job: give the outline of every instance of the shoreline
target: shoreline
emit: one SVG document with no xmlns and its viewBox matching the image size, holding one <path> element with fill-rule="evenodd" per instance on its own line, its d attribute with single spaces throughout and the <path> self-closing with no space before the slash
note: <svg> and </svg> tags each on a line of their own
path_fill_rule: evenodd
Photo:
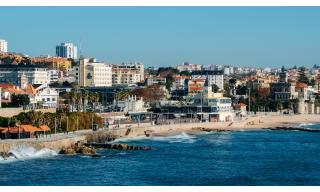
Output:
<svg viewBox="0 0 320 192">
<path fill-rule="evenodd" d="M 60 138 L 56 135 L 46 138 L 42 138 L 38 140 L 34 139 L 24 139 L 18 140 L 14 139 L 8 140 L 0 140 L 0 152 L 7 152 L 19 146 L 33 147 L 37 149 L 47 148 L 56 151 L 61 149 L 64 147 L 68 147 L 80 142 L 84 143 L 91 139 L 91 141 L 100 140 L 107 137 L 112 136 L 116 139 L 129 138 L 133 138 L 141 136 L 163 136 L 163 137 L 171 135 L 178 134 L 182 132 L 191 133 L 207 131 L 245 131 L 254 130 L 271 129 L 269 128 L 277 129 L 277 127 L 294 127 L 304 123 L 320 123 L 320 115 L 308 115 L 305 114 L 301 115 L 267 115 L 251 116 L 247 117 L 242 120 L 233 122 L 213 122 L 191 123 L 172 124 L 164 125 L 154 125 L 148 124 L 131 126 L 129 129 L 126 125 L 123 125 L 118 129 L 100 130 L 94 133 L 90 130 L 82 130 L 76 133 L 72 133 L 68 135 L 64 135 L 60 134 Z"/>
</svg>

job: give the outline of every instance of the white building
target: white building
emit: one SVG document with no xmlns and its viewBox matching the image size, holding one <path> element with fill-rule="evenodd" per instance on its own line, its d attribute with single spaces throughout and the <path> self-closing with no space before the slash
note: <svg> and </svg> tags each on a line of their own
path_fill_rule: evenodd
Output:
<svg viewBox="0 0 320 192">
<path fill-rule="evenodd" d="M 57 57 L 69 58 L 73 59 L 77 59 L 77 47 L 72 43 L 61 43 L 61 44 L 56 46 L 56 53 Z"/>
<path fill-rule="evenodd" d="M 198 64 L 192 64 L 188 62 L 185 62 L 181 65 L 179 65 L 176 67 L 179 72 L 186 71 L 192 72 L 193 71 L 197 71 L 201 70 L 202 65 Z"/>
<path fill-rule="evenodd" d="M 201 119 L 211 121 L 229 122 L 233 121 L 234 114 L 232 106 L 231 98 L 225 97 L 223 97 L 223 93 L 213 93 L 212 88 L 210 87 L 206 87 L 203 91 L 202 93 L 199 93 L 193 97 L 193 105 L 200 106 L 201 111 L 197 114 L 203 117 Z"/>
<path fill-rule="evenodd" d="M 4 52 L 4 53 L 8 52 L 8 45 L 6 40 L 0 39 L 0 52 Z"/>
<path fill-rule="evenodd" d="M 58 91 L 52 88 L 46 86 L 42 86 L 36 89 L 37 93 L 37 94 L 35 98 L 37 103 L 44 107 L 53 108 L 57 108 L 58 106 Z"/>
<path fill-rule="evenodd" d="M 57 70 L 50 70 L 46 71 L 48 72 L 48 78 L 50 82 L 51 83 L 60 81 L 59 80 L 61 76 L 62 78 L 62 73 L 64 72 Z"/>
<path fill-rule="evenodd" d="M 191 73 L 192 77 L 192 79 L 206 79 L 208 82 L 208 86 L 212 86 L 214 84 L 218 86 L 220 90 L 224 90 L 224 72 L 219 70 L 220 71 L 215 71 L 203 70 L 201 71 L 194 71 Z"/>
<path fill-rule="evenodd" d="M 30 66 L 26 66 L 6 65 L 0 65 L 0 82 L 5 83 L 12 83 L 12 84 L 20 86 L 22 78 L 26 83 L 35 84 L 46 84 L 50 82 L 48 75 L 47 68 Z"/>
<path fill-rule="evenodd" d="M 122 101 L 118 101 L 118 107 L 119 107 L 124 111 L 122 112 L 128 113 L 143 112 L 147 112 L 147 109 L 145 107 L 145 101 L 144 103 L 143 98 L 137 99 L 137 97 L 135 96 L 128 96 L 128 98 L 126 100 Z"/>
<path fill-rule="evenodd" d="M 231 66 L 224 66 L 224 70 L 223 68 L 224 72 L 224 75 L 232 75 L 234 72 L 234 68 Z"/>
<path fill-rule="evenodd" d="M 95 59 L 81 58 L 80 61 L 80 65 L 74 67 L 69 70 L 68 71 L 69 78 L 74 77 L 79 84 L 80 86 L 87 87 L 105 87 L 112 86 L 112 67 L 109 65 L 105 63 L 95 61 L 97 60 Z"/>
</svg>

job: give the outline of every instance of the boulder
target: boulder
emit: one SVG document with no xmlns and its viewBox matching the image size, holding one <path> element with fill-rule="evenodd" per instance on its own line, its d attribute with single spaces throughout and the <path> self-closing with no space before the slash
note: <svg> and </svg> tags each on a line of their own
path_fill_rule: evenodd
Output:
<svg viewBox="0 0 320 192">
<path fill-rule="evenodd" d="M 66 148 L 62 148 L 59 152 L 59 154 L 75 154 L 76 152 L 74 148 L 75 147 L 64 147 Z"/>
</svg>

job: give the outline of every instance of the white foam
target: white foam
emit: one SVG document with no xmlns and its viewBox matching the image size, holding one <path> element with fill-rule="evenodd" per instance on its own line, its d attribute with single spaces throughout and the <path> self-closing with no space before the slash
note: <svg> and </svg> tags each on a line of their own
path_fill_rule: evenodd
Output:
<svg viewBox="0 0 320 192">
<path fill-rule="evenodd" d="M 305 127 L 315 125 L 312 123 L 302 123 L 297 127 Z"/>
<path fill-rule="evenodd" d="M 196 140 L 196 136 L 187 134 L 188 133 L 183 132 L 181 133 L 176 135 L 172 135 L 165 137 L 151 137 L 150 139 L 158 141 L 166 141 L 170 143 L 194 143 Z"/>
<path fill-rule="evenodd" d="M 182 132 L 182 133 L 174 135 L 164 136 L 154 136 L 150 137 L 142 136 L 130 138 L 122 138 L 114 140 L 113 143 L 116 142 L 126 142 L 131 141 L 146 140 L 150 140 L 167 142 L 172 143 L 193 143 L 195 142 L 197 137 L 192 135 L 190 135 L 184 132 Z"/>
<path fill-rule="evenodd" d="M 1 157 L 0 158 L 0 162 L 10 162 L 20 160 L 24 160 L 36 158 L 45 158 L 57 155 L 57 153 L 56 151 L 45 148 L 38 150 L 32 147 L 20 146 L 10 150 L 8 153 L 10 154 L 11 153 L 10 157 L 7 159 L 6 160 Z"/>
</svg>

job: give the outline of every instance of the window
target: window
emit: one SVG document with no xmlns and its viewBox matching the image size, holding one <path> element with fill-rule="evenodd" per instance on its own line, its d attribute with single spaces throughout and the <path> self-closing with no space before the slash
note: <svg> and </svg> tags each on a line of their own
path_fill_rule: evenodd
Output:
<svg viewBox="0 0 320 192">
<path fill-rule="evenodd" d="M 47 98 L 47 101 L 50 101 L 50 98 Z"/>
</svg>

